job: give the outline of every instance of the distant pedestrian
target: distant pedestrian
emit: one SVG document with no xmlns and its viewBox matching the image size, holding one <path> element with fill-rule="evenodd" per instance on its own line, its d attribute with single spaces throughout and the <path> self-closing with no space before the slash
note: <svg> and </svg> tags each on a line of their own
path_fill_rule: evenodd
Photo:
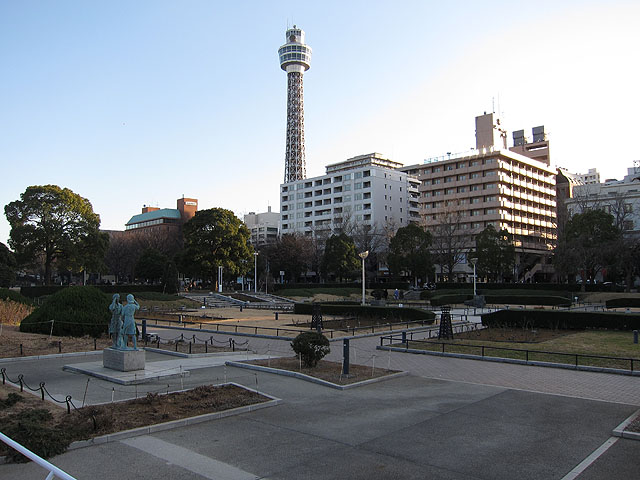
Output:
<svg viewBox="0 0 640 480">
<path fill-rule="evenodd" d="M 396 288 L 394 292 L 394 299 L 398 300 L 399 298 L 399 290 Z"/>
</svg>

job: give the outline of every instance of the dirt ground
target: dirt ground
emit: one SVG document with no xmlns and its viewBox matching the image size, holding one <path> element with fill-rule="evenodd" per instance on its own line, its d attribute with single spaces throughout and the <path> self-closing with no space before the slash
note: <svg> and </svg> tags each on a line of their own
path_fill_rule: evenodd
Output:
<svg viewBox="0 0 640 480">
<path fill-rule="evenodd" d="M 62 337 L 20 332 L 18 326 L 8 325 L 2 325 L 0 332 L 0 358 L 9 358 L 14 357 L 85 351 L 90 351 L 95 349 L 101 350 L 109 346 L 111 343 L 110 339 L 103 337 L 95 340 L 89 336 L 77 338 L 75 337 Z"/>
<path fill-rule="evenodd" d="M 351 364 L 349 370 L 349 375 L 346 376 L 342 374 L 342 364 L 323 360 L 320 361 L 316 367 L 308 368 L 301 366 L 299 359 L 294 358 L 278 358 L 267 360 L 259 360 L 248 362 L 253 364 L 298 372 L 337 384 L 341 385 L 345 385 L 383 376 L 399 372 L 376 367 L 375 371 L 372 367 Z"/>
</svg>

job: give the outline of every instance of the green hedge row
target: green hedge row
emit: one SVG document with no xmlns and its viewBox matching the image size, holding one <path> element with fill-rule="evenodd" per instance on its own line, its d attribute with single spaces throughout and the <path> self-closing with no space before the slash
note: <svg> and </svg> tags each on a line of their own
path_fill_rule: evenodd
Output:
<svg viewBox="0 0 640 480">
<path fill-rule="evenodd" d="M 514 295 L 484 294 L 486 304 L 502 304 L 525 305 L 567 306 L 571 306 L 571 300 L 565 297 L 557 296 L 539 296 L 531 294 Z M 469 293 L 452 294 L 436 295 L 432 297 L 430 301 L 432 306 L 439 306 L 449 304 L 461 304 L 468 300 L 473 300 L 473 294 Z"/>
<path fill-rule="evenodd" d="M 296 283 L 274 284 L 274 290 L 293 289 L 305 289 L 328 288 L 362 288 L 362 283 L 357 282 L 341 283 L 334 282 L 332 283 Z M 409 282 L 393 281 L 387 282 L 366 282 L 366 289 L 391 289 L 408 290 L 411 285 Z"/>
<path fill-rule="evenodd" d="M 17 292 L 6 288 L 0 288 L 0 300 L 11 300 L 15 302 L 21 303 L 23 304 L 32 305 L 32 300 Z"/>
<path fill-rule="evenodd" d="M 122 291 L 126 291 L 127 293 L 146 292 L 163 292 L 163 285 L 98 285 L 93 287 L 107 294 L 121 293 Z M 46 286 L 41 286 L 21 287 L 21 294 L 30 298 L 35 298 L 54 294 L 62 290 L 75 287 L 55 285 L 50 285 Z"/>
<path fill-rule="evenodd" d="M 598 312 L 589 312 L 558 310 L 501 310 L 494 312 L 482 314 L 482 325 L 490 327 L 535 328 L 569 329 L 579 330 L 590 329 L 635 330 L 640 328 L 640 314 L 634 314 Z"/>
<path fill-rule="evenodd" d="M 606 301 L 606 308 L 627 307 L 640 307 L 640 298 L 636 298 L 630 297 L 632 298 L 621 298 L 611 299 Z"/>
<path fill-rule="evenodd" d="M 438 296 L 434 296 L 430 301 L 432 306 L 436 306 L 456 304 L 463 304 L 465 301 L 473 299 L 473 294 L 472 293 L 468 294 L 447 294 Z"/>
<path fill-rule="evenodd" d="M 53 320 L 53 334 L 59 336 L 71 336 L 78 337 L 87 335 L 97 337 L 107 333 L 111 315 L 108 309 L 111 299 L 108 295 L 93 287 L 69 287 L 59 291 L 47 298 L 43 305 L 38 308 L 23 320 L 20 325 L 20 331 L 24 332 L 50 334 L 51 330 L 51 320 Z"/>
<path fill-rule="evenodd" d="M 423 320 L 432 323 L 435 318 L 435 314 L 429 311 L 412 308 L 368 306 L 356 305 L 345 303 L 321 303 L 321 314 L 354 316 L 358 318 L 381 318 L 390 320 L 405 321 Z M 294 313 L 312 315 L 312 303 L 296 303 L 294 306 Z"/>
<path fill-rule="evenodd" d="M 508 289 L 513 290 L 544 290 L 566 292 L 580 292 L 583 285 L 577 284 L 535 283 L 537 284 L 521 283 L 477 283 L 477 290 L 484 290 Z M 589 284 L 585 286 L 586 292 L 622 292 L 625 288 L 613 285 L 597 284 Z M 443 289 L 467 289 L 472 288 L 472 283 L 436 283 L 436 290 Z"/>
</svg>

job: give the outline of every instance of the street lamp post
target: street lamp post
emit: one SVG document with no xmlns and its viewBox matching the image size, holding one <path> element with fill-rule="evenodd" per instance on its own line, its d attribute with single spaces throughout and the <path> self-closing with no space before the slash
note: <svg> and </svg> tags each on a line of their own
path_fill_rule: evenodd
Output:
<svg viewBox="0 0 640 480">
<path fill-rule="evenodd" d="M 475 257 L 471 257 L 470 260 L 473 266 L 473 287 L 474 299 L 476 296 L 476 264 L 478 259 Z"/>
<path fill-rule="evenodd" d="M 257 258 L 259 253 L 258 252 L 254 252 L 254 293 L 257 293 L 257 285 L 258 281 L 257 272 Z"/>
<path fill-rule="evenodd" d="M 365 284 L 366 286 L 365 277 L 365 259 L 368 257 L 369 251 L 364 251 L 366 252 L 359 253 L 359 255 L 362 260 L 362 304 L 364 307 L 365 303 Z"/>
</svg>

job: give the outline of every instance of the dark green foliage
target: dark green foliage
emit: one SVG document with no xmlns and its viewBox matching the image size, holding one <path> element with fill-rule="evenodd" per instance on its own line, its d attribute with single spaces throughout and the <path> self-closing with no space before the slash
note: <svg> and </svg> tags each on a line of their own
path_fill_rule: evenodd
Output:
<svg viewBox="0 0 640 480">
<path fill-rule="evenodd" d="M 111 295 L 114 293 L 120 293 L 124 292 L 128 293 L 139 294 L 142 292 L 158 292 L 162 293 L 163 289 L 163 285 L 97 285 L 93 287 L 101 291 L 106 294 Z M 48 286 L 21 287 L 21 294 L 26 297 L 31 298 L 36 298 L 51 295 L 60 291 L 73 287 L 63 286 L 57 286 L 52 285 Z"/>
<path fill-rule="evenodd" d="M 100 217 L 94 212 L 90 201 L 68 189 L 53 185 L 29 186 L 19 199 L 5 206 L 5 214 L 11 227 L 9 244 L 14 250 L 19 264 L 28 264 L 42 259 L 44 263 L 46 284 L 51 284 L 52 267 L 56 262 L 59 267 L 78 272 L 84 268 L 98 269 L 101 265 L 108 243 L 108 234 L 99 231 Z"/>
<path fill-rule="evenodd" d="M 303 363 L 306 367 L 311 368 L 315 367 L 320 360 L 330 352 L 329 340 L 323 335 L 317 332 L 303 332 L 296 337 L 291 343 L 291 347 L 297 355 L 300 355 Z"/>
<path fill-rule="evenodd" d="M 0 409 L 6 408 L 10 407 L 14 405 L 18 402 L 22 400 L 22 397 L 18 394 L 14 392 L 10 392 L 5 400 L 0 400 Z"/>
<path fill-rule="evenodd" d="M 424 310 L 412 308 L 365 306 L 344 302 L 338 303 L 321 303 L 322 314 L 337 315 L 354 316 L 358 318 L 369 318 L 384 319 L 388 321 L 404 321 L 423 320 L 427 322 L 433 322 L 435 316 L 432 312 Z M 294 306 L 294 313 L 299 314 L 312 314 L 312 304 L 308 303 L 296 303 Z"/>
<path fill-rule="evenodd" d="M 175 262 L 169 261 L 166 266 L 162 279 L 162 283 L 164 290 L 165 294 L 176 294 L 179 290 L 180 282 L 179 277 L 179 273 L 177 268 Z"/>
<path fill-rule="evenodd" d="M 183 227 L 184 241 L 184 249 L 180 256 L 181 271 L 209 280 L 217 278 L 219 265 L 223 267 L 225 275 L 243 275 L 252 269 L 254 262 L 253 249 L 249 243 L 250 233 L 247 227 L 229 210 L 217 208 L 198 211 Z"/>
<path fill-rule="evenodd" d="M 14 254 L 2 243 L 0 243 L 0 287 L 8 288 L 8 287 L 12 286 L 15 280 L 15 275 L 17 264 Z"/>
<path fill-rule="evenodd" d="M 630 297 L 632 298 L 621 298 L 611 299 L 606 301 L 606 308 L 627 307 L 640 307 L 640 298 L 636 297 L 636 298 Z"/>
<path fill-rule="evenodd" d="M 145 249 L 135 265 L 135 276 L 140 279 L 150 281 L 151 283 L 155 283 L 163 276 L 168 260 L 166 255 L 154 248 Z"/>
<path fill-rule="evenodd" d="M 162 302 L 181 300 L 179 299 L 183 298 L 177 295 L 151 291 L 143 291 L 135 294 L 136 299 L 139 300 L 164 301 Z M 132 293 L 128 290 L 124 290 L 120 293 L 121 299 L 125 299 L 127 294 Z"/>
<path fill-rule="evenodd" d="M 68 287 L 47 298 L 44 304 L 28 316 L 21 322 L 20 331 L 27 332 L 49 334 L 51 327 L 50 321 L 54 320 L 53 334 L 60 336 L 82 336 L 89 335 L 93 337 L 98 337 L 107 332 L 108 326 L 111 316 L 108 309 L 111 298 L 99 290 L 93 287 Z"/>
<path fill-rule="evenodd" d="M 430 301 L 431 305 L 434 306 L 448 305 L 457 304 L 461 304 L 468 300 L 473 299 L 473 293 L 469 294 L 447 294 L 438 296 L 434 296 Z"/>
<path fill-rule="evenodd" d="M 599 272 L 608 265 L 614 263 L 617 255 L 616 249 L 621 232 L 614 224 L 614 216 L 598 209 L 594 209 L 573 216 L 567 223 L 557 245 L 554 256 L 554 262 L 557 271 L 565 275 L 580 274 L 584 281 L 588 279 L 592 281 Z"/>
<path fill-rule="evenodd" d="M 419 226 L 412 223 L 405 227 L 399 228 L 390 242 L 389 247 L 388 262 L 390 270 L 394 275 L 399 275 L 405 272 L 414 277 L 414 282 L 417 283 L 417 277 L 421 275 L 425 279 L 433 272 L 433 266 L 429 248 L 432 241 L 431 234 Z"/>
<path fill-rule="evenodd" d="M 485 300 L 487 304 L 503 304 L 526 305 L 536 305 L 559 306 L 571 306 L 571 300 L 567 298 L 559 296 L 522 295 L 503 295 L 497 294 L 495 295 L 485 295 Z"/>
<path fill-rule="evenodd" d="M 63 453 L 70 444 L 71 439 L 64 429 L 48 426 L 47 423 L 51 420 L 52 416 L 48 410 L 42 409 L 28 409 L 6 419 L 5 418 L 4 424 L 0 425 L 0 430 L 6 435 L 15 441 L 21 444 L 39 456 L 46 458 Z M 29 461 L 16 450 L 10 449 L 9 457 L 14 461 L 19 462 Z"/>
<path fill-rule="evenodd" d="M 20 303 L 28 305 L 32 305 L 33 302 L 30 299 L 15 291 L 4 288 L 0 288 L 0 300 L 9 300 Z"/>
<path fill-rule="evenodd" d="M 515 260 L 515 248 L 513 244 L 511 235 L 505 228 L 498 233 L 493 226 L 491 224 L 476 237 L 476 251 L 469 255 L 470 258 L 475 256 L 477 259 L 477 275 L 480 277 L 485 277 L 491 280 L 500 281 L 506 276 L 511 276 Z"/>
<path fill-rule="evenodd" d="M 356 248 L 352 238 L 343 233 L 339 235 L 332 235 L 326 242 L 325 249 L 322 261 L 321 269 L 325 277 L 330 274 L 333 274 L 341 280 L 346 277 L 352 277 L 358 270 L 360 262 Z"/>
<path fill-rule="evenodd" d="M 482 315 L 482 325 L 492 327 L 541 328 L 582 330 L 589 329 L 633 330 L 640 329 L 640 314 L 571 311 L 551 310 L 501 310 Z"/>
</svg>

